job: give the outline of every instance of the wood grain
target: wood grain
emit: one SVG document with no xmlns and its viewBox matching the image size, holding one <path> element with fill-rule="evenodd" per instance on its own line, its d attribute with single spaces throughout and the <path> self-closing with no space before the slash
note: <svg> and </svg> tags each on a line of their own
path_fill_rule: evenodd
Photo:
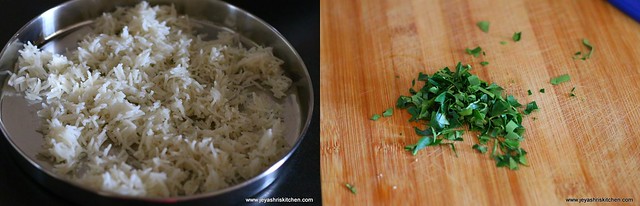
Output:
<svg viewBox="0 0 640 206">
<path fill-rule="evenodd" d="M 490 1 L 486 0 L 369 0 L 365 1 L 321 0 L 321 167 L 323 203 L 331 205 L 563 205 L 566 198 L 610 197 L 615 198 L 634 198 L 634 205 L 640 202 L 640 122 L 640 25 L 604 1 L 552 0 L 521 1 L 517 0 Z M 516 171 L 495 167 L 495 162 L 486 155 L 479 154 L 470 148 L 478 141 L 474 133 L 465 133 L 465 141 L 458 144 L 458 158 L 446 147 L 430 147 L 414 156 L 402 149 L 419 139 L 408 122 L 410 116 L 406 111 L 396 110 L 392 117 L 370 122 L 370 116 L 393 106 L 398 95 L 407 95 L 411 80 L 420 72 L 432 73 L 445 66 L 454 66 L 458 60 L 475 66 L 472 72 L 487 81 L 501 85 L 522 102 L 536 101 L 541 109 L 526 117 L 523 124 L 526 128 L 523 146 L 529 153 L 530 166 Z M 580 40 L 587 37 L 595 47 L 593 57 L 585 61 L 572 59 L 576 51 L 587 51 Z M 571 82 L 553 86 L 549 82 L 550 78 L 566 73 L 571 75 Z M 475 58 L 464 53 L 464 49 L 482 46 L 487 55 Z M 483 33 L 474 25 L 481 20 L 491 21 L 490 33 Z M 516 43 L 511 40 L 512 33 L 522 31 L 522 40 Z M 345 183 L 353 184 L 358 191 L 355 195 L 346 190 Z M 577 97 L 569 97 L 569 92 L 574 86 Z M 479 65 L 481 61 L 491 62 L 486 68 Z M 542 87 L 547 91 L 543 95 L 537 91 Z M 531 90 L 535 93 L 529 97 L 526 90 Z M 508 41 L 502 46 L 499 41 Z"/>
</svg>

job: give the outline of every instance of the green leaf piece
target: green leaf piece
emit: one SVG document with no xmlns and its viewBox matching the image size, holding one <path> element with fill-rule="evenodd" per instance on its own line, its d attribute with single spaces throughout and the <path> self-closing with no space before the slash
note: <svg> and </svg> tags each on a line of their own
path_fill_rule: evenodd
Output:
<svg viewBox="0 0 640 206">
<path fill-rule="evenodd" d="M 551 79 L 550 82 L 552 85 L 556 85 L 566 82 L 570 81 L 570 75 L 566 74 L 565 74 L 558 76 Z"/>
<path fill-rule="evenodd" d="M 523 32 L 515 32 L 512 37 L 513 41 L 516 42 L 520 41 L 521 39 L 521 33 Z"/>
<path fill-rule="evenodd" d="M 589 52 L 587 54 L 583 56 L 583 60 L 588 59 L 590 58 L 593 53 L 594 49 L 594 48 L 591 44 L 588 39 L 584 38 L 583 38 L 582 42 L 584 46 L 585 45 L 589 50 Z"/>
<path fill-rule="evenodd" d="M 531 101 L 533 102 L 528 103 L 523 113 L 526 115 L 527 114 L 529 114 L 534 111 L 539 109 L 536 102 L 535 101 Z"/>
<path fill-rule="evenodd" d="M 384 117 L 389 117 L 393 115 L 393 108 L 389 108 L 383 112 L 382 115 Z"/>
<path fill-rule="evenodd" d="M 466 53 L 471 55 L 475 57 L 478 57 L 482 52 L 482 48 L 479 46 L 473 49 L 466 48 Z"/>
<path fill-rule="evenodd" d="M 487 146 L 476 144 L 472 146 L 472 148 L 483 154 L 485 154 L 486 153 L 488 149 Z"/>
<path fill-rule="evenodd" d="M 515 99 L 515 97 L 511 95 L 508 95 L 507 97 L 507 101 L 511 106 L 515 107 L 519 107 L 523 106 L 516 100 L 518 99 Z"/>
<path fill-rule="evenodd" d="M 347 184 L 346 182 L 345 187 L 351 191 L 351 193 L 356 194 L 357 194 L 357 192 L 355 186 L 352 185 L 348 183 Z"/>
<path fill-rule="evenodd" d="M 484 33 L 488 33 L 490 24 L 490 22 L 486 21 L 480 21 L 475 25 L 477 25 L 479 29 L 483 31 Z"/>
<path fill-rule="evenodd" d="M 582 39 L 582 43 L 586 48 L 587 46 L 588 51 L 586 54 L 581 51 L 575 52 L 573 58 L 575 59 L 579 59 L 584 60 L 589 59 L 592 55 L 594 51 L 594 47 L 590 42 L 588 39 L 584 38 Z"/>
</svg>

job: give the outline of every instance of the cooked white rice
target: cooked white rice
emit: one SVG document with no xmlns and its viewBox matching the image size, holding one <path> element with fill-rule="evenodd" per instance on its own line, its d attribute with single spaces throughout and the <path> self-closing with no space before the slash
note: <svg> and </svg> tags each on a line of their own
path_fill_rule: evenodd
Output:
<svg viewBox="0 0 640 206">
<path fill-rule="evenodd" d="M 152 7 L 143 2 L 131 8 L 120 8 L 112 13 L 105 13 L 95 21 L 93 33 L 80 41 L 77 49 L 66 56 L 40 50 L 29 42 L 21 49 L 16 72 L 7 83 L 23 94 L 27 100 L 40 102 L 43 108 L 37 114 L 46 121 L 43 125 L 46 155 L 51 157 L 56 172 L 72 180 L 91 187 L 126 195 L 158 197 L 180 196 L 219 190 L 255 176 L 283 155 L 290 148 L 283 139 L 284 126 L 281 106 L 273 99 L 283 97 L 291 82 L 281 68 L 282 61 L 272 54 L 271 48 L 257 47 L 247 49 L 240 46 L 237 35 L 221 32 L 214 41 L 206 41 L 192 33 L 189 17 L 177 15 L 174 8 L 167 6 Z M 268 92 L 253 92 L 262 89 Z"/>
</svg>

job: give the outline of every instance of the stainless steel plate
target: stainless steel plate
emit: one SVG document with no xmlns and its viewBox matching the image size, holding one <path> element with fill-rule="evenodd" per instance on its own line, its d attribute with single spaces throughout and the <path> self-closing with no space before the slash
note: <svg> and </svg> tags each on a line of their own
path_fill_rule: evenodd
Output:
<svg viewBox="0 0 640 206">
<path fill-rule="evenodd" d="M 273 182 L 281 172 L 283 163 L 292 155 L 302 140 L 311 119 L 313 105 L 313 93 L 309 75 L 304 64 L 296 52 L 278 32 L 266 23 L 248 13 L 221 1 L 209 0 L 166 0 L 148 1 L 153 5 L 174 5 L 179 14 L 185 14 L 194 20 L 198 33 L 213 36 L 222 30 L 240 34 L 242 44 L 270 46 L 274 48 L 274 54 L 285 61 L 284 67 L 294 82 L 285 99 L 280 102 L 285 105 L 285 122 L 287 126 L 286 138 L 292 149 L 264 172 L 255 177 L 237 185 L 218 191 L 190 196 L 167 198 L 148 198 L 124 196 L 108 192 L 94 190 L 59 177 L 51 171 L 52 164 L 37 155 L 42 152 L 43 136 L 38 132 L 41 120 L 35 115 L 40 105 L 29 105 L 23 97 L 17 95 L 6 85 L 7 71 L 13 71 L 18 55 L 17 51 L 22 48 L 23 43 L 30 41 L 43 49 L 59 53 L 65 53 L 76 48 L 78 40 L 88 33 L 93 20 L 104 12 L 110 12 L 119 6 L 133 6 L 141 1 L 134 0 L 99 1 L 97 0 L 74 0 L 49 10 L 25 25 L 7 44 L 0 54 L 0 82 L 3 82 L 0 98 L 0 128 L 14 150 L 16 159 L 23 168 L 39 182 L 53 191 L 77 202 L 109 205 L 114 204 L 137 204 L 147 202 L 166 202 L 201 203 L 235 203 L 255 194 Z"/>
</svg>

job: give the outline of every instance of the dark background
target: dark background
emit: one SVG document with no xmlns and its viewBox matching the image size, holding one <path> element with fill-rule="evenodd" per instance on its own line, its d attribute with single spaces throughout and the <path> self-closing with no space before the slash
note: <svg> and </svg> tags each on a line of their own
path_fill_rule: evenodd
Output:
<svg viewBox="0 0 640 206">
<path fill-rule="evenodd" d="M 292 44 L 303 59 L 308 69 L 312 79 L 314 91 L 314 116 L 304 141 L 298 150 L 287 163 L 291 169 L 284 175 L 278 178 L 276 182 L 255 197 L 274 197 L 313 198 L 315 203 L 306 205 L 321 205 L 319 147 L 319 33 L 319 1 L 311 1 L 269 0 L 265 1 L 255 0 L 226 0 L 229 2 L 253 14 L 269 23 L 279 31 Z M 10 157 L 9 152 L 10 146 L 4 141 L 0 141 L 0 205 L 46 205 L 50 206 L 63 205 L 75 205 L 61 197 L 53 194 L 22 172 Z M 0 0 L 0 45 L 4 45 L 23 25 L 43 12 L 63 2 L 62 0 Z"/>
</svg>

